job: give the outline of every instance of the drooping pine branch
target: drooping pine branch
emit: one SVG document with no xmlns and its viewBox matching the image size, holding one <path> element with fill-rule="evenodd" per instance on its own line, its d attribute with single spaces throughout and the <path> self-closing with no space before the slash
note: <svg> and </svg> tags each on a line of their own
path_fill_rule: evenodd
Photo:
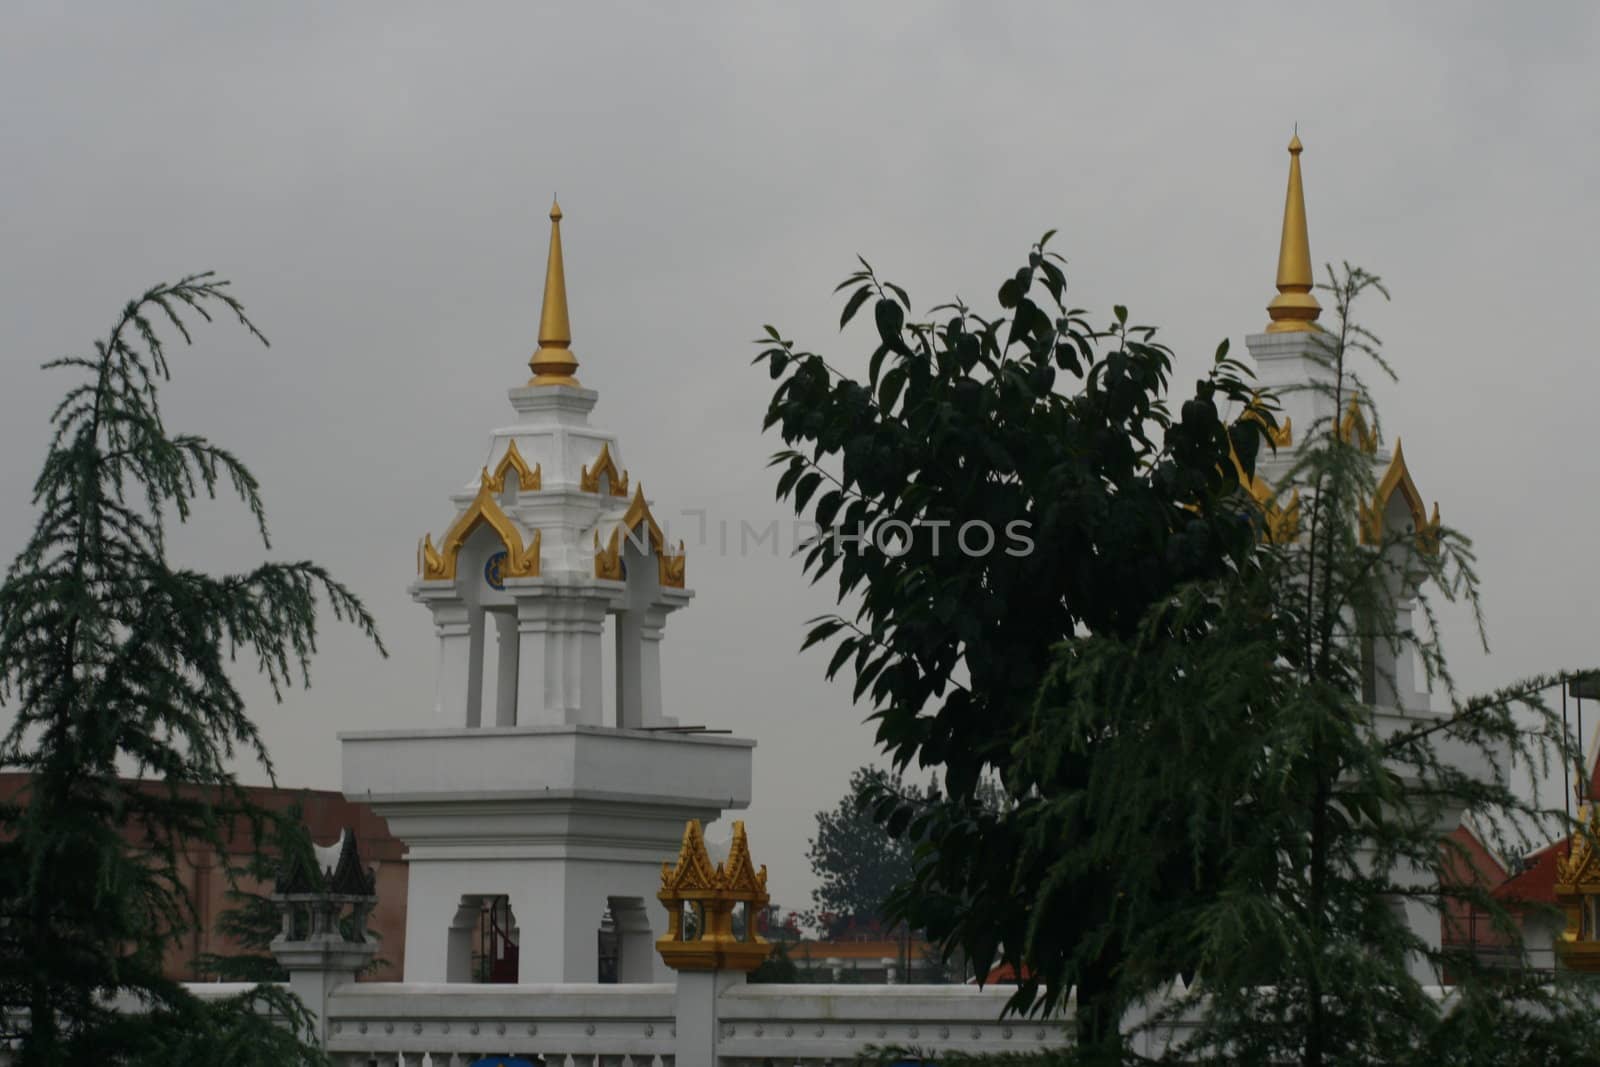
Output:
<svg viewBox="0 0 1600 1067">
<path fill-rule="evenodd" d="M 168 432 L 159 405 L 159 386 L 171 376 L 166 330 L 190 344 L 192 322 L 230 313 L 253 337 L 267 343 L 223 281 L 205 272 L 150 289 L 126 306 L 92 356 L 70 356 L 45 365 L 80 376 L 52 414 L 53 433 L 32 497 L 40 514 L 33 534 L 0 583 L 0 697 L 14 714 L 0 745 L 0 765 L 30 773 L 24 802 L 0 812 L 0 1013 L 26 1011 L 23 1063 L 74 1063 L 113 1029 L 127 1039 L 130 1022 L 107 1014 L 104 996 L 134 991 L 171 1019 L 210 1018 L 161 974 L 165 950 L 197 920 L 181 874 L 181 853 L 196 848 L 226 851 L 231 837 L 244 832 L 259 848 L 267 814 L 253 805 L 230 769 L 233 759 L 250 758 L 272 773 L 270 758 L 231 674 L 241 654 L 281 693 L 285 686 L 307 685 L 321 608 L 354 625 L 382 651 L 374 621 L 355 594 L 314 563 L 265 563 L 243 574 L 215 576 L 170 567 L 165 551 L 168 517 L 185 522 L 198 502 L 228 491 L 249 509 L 265 548 L 270 546 L 259 483 L 237 456 L 199 436 Z M 130 768 L 142 781 L 131 784 L 118 775 Z"/>
</svg>

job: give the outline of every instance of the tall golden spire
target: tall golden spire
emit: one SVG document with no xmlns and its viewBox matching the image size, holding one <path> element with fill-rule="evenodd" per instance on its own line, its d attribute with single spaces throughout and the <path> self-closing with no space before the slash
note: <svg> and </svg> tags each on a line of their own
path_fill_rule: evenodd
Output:
<svg viewBox="0 0 1600 1067">
<path fill-rule="evenodd" d="M 547 271 L 538 339 L 539 347 L 529 362 L 535 375 L 529 384 L 535 386 L 558 385 L 579 386 L 573 374 L 579 363 L 570 351 L 571 333 L 568 312 L 560 229 L 562 214 L 559 203 L 553 200 L 550 216 L 552 223 Z"/>
<path fill-rule="evenodd" d="M 1268 306 L 1270 321 L 1266 332 L 1301 332 L 1321 329 L 1315 323 L 1320 313 L 1320 305 L 1311 293 L 1313 278 L 1300 164 L 1301 142 L 1296 134 L 1287 147 L 1291 156 L 1276 284 L 1279 293 Z"/>
</svg>

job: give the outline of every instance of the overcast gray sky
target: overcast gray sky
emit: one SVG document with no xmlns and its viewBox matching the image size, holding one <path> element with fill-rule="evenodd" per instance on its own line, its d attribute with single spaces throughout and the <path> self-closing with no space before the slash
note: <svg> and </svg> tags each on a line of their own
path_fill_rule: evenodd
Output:
<svg viewBox="0 0 1600 1067">
<path fill-rule="evenodd" d="M 60 4 L 9 4 L 0 41 L 0 353 L 0 555 L 14 556 L 33 522 L 26 500 L 47 439 L 46 413 L 67 382 L 34 369 L 48 357 L 85 350 L 130 295 L 156 281 L 211 267 L 229 277 L 274 346 L 263 352 L 230 326 L 205 329 L 164 395 L 170 427 L 209 434 L 251 463 L 266 490 L 276 557 L 318 559 L 368 599 L 394 655 L 384 662 L 345 631 L 329 630 L 310 692 L 255 706 L 284 783 L 338 788 L 337 731 L 430 724 L 434 653 L 428 614 L 406 598 L 418 535 L 449 523 L 448 493 L 474 474 L 535 342 L 552 190 L 561 193 L 573 331 L 584 383 L 602 394 L 593 421 L 620 433 L 626 463 L 688 545 L 693 605 L 669 622 L 665 664 L 668 712 L 758 739 L 750 838 L 782 904 L 803 907 L 812 883 L 803 854 L 812 819 L 874 750 L 846 687 L 822 682 L 825 654 L 796 655 L 804 619 L 830 607 L 790 560 L 695 545 L 691 508 L 732 523 L 778 518 L 760 423 L 771 382 L 748 362 L 763 322 L 849 363 L 871 347 L 861 333 L 839 336 L 833 287 L 862 253 L 926 307 L 958 293 L 983 308 L 1043 230 L 1057 227 L 1076 301 L 1102 319 L 1121 301 L 1180 351 L 1180 382 L 1196 375 L 1218 341 L 1259 331 L 1272 290 L 1290 130 L 1301 131 L 1313 257 L 1363 264 L 1390 283 L 1395 302 L 1369 310 L 1403 381 L 1377 394 L 1424 494 L 1477 541 L 1494 649 L 1484 657 L 1459 616 L 1447 635 L 1461 681 L 1483 688 L 1535 670 L 1600 661 L 1600 578 L 1592 564 L 1600 462 L 1590 425 L 1600 388 L 1593 338 L 1600 192 L 1600 25 L 1595 4 L 1271 5 L 788 4 L 784 5 Z M 241 509 L 214 507 L 176 545 L 185 560 L 220 569 L 260 558 Z"/>
</svg>

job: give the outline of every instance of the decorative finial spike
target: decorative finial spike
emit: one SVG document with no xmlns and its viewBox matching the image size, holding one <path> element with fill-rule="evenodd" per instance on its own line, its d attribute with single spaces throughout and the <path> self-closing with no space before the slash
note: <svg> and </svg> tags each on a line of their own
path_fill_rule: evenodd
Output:
<svg viewBox="0 0 1600 1067">
<path fill-rule="evenodd" d="M 1300 161 L 1303 148 L 1296 132 L 1289 143 L 1290 165 L 1276 283 L 1279 293 L 1268 306 L 1270 322 L 1266 332 L 1301 332 L 1319 330 L 1316 320 L 1320 314 L 1320 305 L 1311 293 L 1313 281 Z"/>
<path fill-rule="evenodd" d="M 560 228 L 562 213 L 557 199 L 553 198 L 550 217 L 552 225 L 542 310 L 538 337 L 539 347 L 529 362 L 535 375 L 529 384 L 536 386 L 558 385 L 579 386 L 574 374 L 579 363 L 570 351 L 571 333 L 568 311 Z"/>
</svg>

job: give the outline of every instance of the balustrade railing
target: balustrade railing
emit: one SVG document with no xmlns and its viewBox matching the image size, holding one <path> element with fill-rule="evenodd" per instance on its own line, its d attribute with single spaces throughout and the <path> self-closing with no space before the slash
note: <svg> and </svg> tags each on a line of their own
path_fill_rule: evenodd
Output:
<svg viewBox="0 0 1600 1067">
<path fill-rule="evenodd" d="M 504 985 L 361 983 L 341 987 L 328 999 L 327 1048 L 337 1067 L 461 1067 L 481 1057 L 516 1056 L 552 1067 L 673 1067 L 678 1052 L 675 989 L 671 984 L 603 985 Z M 1071 1019 L 1033 1020 L 1000 1018 L 1008 990 L 959 986 L 738 985 L 717 997 L 717 1055 L 720 1067 L 853 1064 L 867 1046 L 897 1046 L 944 1052 L 1024 1052 L 1063 1046 L 1070 1041 Z"/>
<path fill-rule="evenodd" d="M 964 985 L 896 986 L 787 985 L 735 985 L 718 998 L 718 1051 L 722 1067 L 772 1064 L 835 1065 L 852 1065 L 866 1046 L 915 1048 L 929 1052 L 1034 1052 L 1071 1043 L 1072 1019 L 1057 1016 L 1047 1021 L 1000 1017 L 1011 990 L 993 986 L 983 989 Z"/>
<path fill-rule="evenodd" d="M 676 1034 L 674 988 L 671 984 L 593 985 L 516 985 L 357 983 L 341 987 L 329 997 L 327 1016 L 327 1050 L 337 1067 L 461 1067 L 483 1056 L 515 1056 L 546 1065 L 673 1067 Z"/>
</svg>

